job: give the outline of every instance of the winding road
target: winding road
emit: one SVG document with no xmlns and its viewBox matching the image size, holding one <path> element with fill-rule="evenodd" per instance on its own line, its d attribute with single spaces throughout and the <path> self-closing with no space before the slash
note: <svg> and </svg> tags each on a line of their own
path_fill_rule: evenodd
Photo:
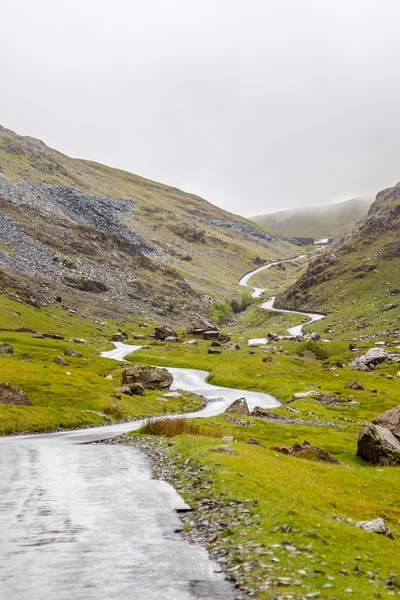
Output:
<svg viewBox="0 0 400 600">
<path fill-rule="evenodd" d="M 319 313 L 297 311 L 274 308 L 275 296 L 272 296 L 269 300 L 259 305 L 259 308 L 276 312 L 297 314 L 303 316 L 308 316 L 309 320 L 305 323 L 291 327 L 287 329 L 289 335 L 295 337 L 303 334 L 303 327 L 317 321 L 323 319 L 326 315 Z M 308 255 L 303 254 L 292 258 L 275 261 L 259 267 L 243 276 L 238 283 L 241 286 L 250 287 L 248 284 L 250 279 L 255 275 L 274 266 L 304 258 Z M 249 345 L 256 345 L 269 343 L 267 338 L 254 338 L 249 340 Z M 260 298 L 265 290 L 262 288 L 253 287 L 252 298 Z"/>
<path fill-rule="evenodd" d="M 234 600 L 234 591 L 202 547 L 187 543 L 179 533 L 182 526 L 176 511 L 187 508 L 175 490 L 165 482 L 153 480 L 149 460 L 135 448 L 115 445 L 92 445 L 88 442 L 106 439 L 142 427 L 143 421 L 47 434 L 7 437 L 0 438 L 0 597 L 9 600 L 180 600 L 204 599 L 211 600 Z M 168 368 L 174 378 L 172 389 L 182 389 L 200 394 L 208 400 L 206 408 L 186 416 L 207 417 L 219 414 L 236 398 L 246 396 L 250 409 L 257 405 L 268 408 L 279 406 L 279 402 L 268 394 L 215 386 L 206 382 L 207 372 L 190 369 Z M 103 353 L 104 357 L 120 361 L 140 347 L 115 342 L 114 350 Z M 259 268 L 243 277 L 240 285 L 246 285 L 254 273 L 272 266 L 278 262 Z M 260 307 L 272 310 L 272 299 Z M 263 291 L 254 289 L 253 296 L 260 297 Z"/>
</svg>

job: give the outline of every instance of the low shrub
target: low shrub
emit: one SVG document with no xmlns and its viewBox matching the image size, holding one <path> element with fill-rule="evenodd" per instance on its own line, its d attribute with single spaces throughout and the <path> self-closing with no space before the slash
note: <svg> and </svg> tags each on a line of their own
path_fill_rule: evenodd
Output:
<svg viewBox="0 0 400 600">
<path fill-rule="evenodd" d="M 303 343 L 298 347 L 297 352 L 299 355 L 306 350 L 313 352 L 316 356 L 318 360 L 326 360 L 329 356 L 328 352 L 323 346 L 319 345 L 315 342 L 311 341 L 306 341 L 308 342 Z"/>
</svg>

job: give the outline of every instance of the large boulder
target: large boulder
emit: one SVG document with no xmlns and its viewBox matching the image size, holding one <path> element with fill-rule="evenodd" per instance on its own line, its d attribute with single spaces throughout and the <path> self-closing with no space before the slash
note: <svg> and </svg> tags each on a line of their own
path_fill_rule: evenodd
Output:
<svg viewBox="0 0 400 600">
<path fill-rule="evenodd" d="M 161 340 L 163 341 L 170 337 L 177 338 L 177 334 L 175 330 L 171 327 L 167 326 L 159 326 L 155 328 L 155 337 L 157 340 Z"/>
<path fill-rule="evenodd" d="M 365 425 L 361 431 L 358 438 L 358 446 L 357 455 L 364 460 L 374 465 L 391 466 L 400 466 L 400 443 L 390 430 L 375 424 L 371 423 Z"/>
<path fill-rule="evenodd" d="M 0 404 L 4 404 L 18 406 L 22 406 L 31 405 L 31 402 L 27 394 L 20 388 L 10 385 L 7 383 L 0 382 Z"/>
<path fill-rule="evenodd" d="M 14 349 L 13 348 L 10 344 L 6 343 L 2 344 L 0 344 L 0 355 L 3 354 L 12 354 L 14 353 Z"/>
<path fill-rule="evenodd" d="M 393 539 L 393 534 L 388 526 L 382 518 L 377 518 L 370 521 L 360 521 L 356 523 L 356 527 L 362 528 L 364 531 L 369 532 L 375 533 L 386 536 Z"/>
<path fill-rule="evenodd" d="M 349 362 L 349 366 L 352 366 L 354 370 L 367 371 L 373 370 L 375 368 L 381 363 L 389 359 L 390 359 L 390 354 L 382 348 L 376 347 L 368 350 L 366 354 L 357 357 Z"/>
<path fill-rule="evenodd" d="M 217 329 L 209 329 L 204 332 L 203 336 L 205 340 L 218 340 L 219 338 L 219 330 Z"/>
<path fill-rule="evenodd" d="M 204 332 L 210 329 L 217 329 L 215 325 L 210 321 L 206 319 L 198 319 L 195 321 L 187 328 L 185 333 L 188 334 L 203 336 Z"/>
<path fill-rule="evenodd" d="M 372 422 L 376 425 L 387 429 L 396 437 L 400 439 L 400 406 L 396 406 L 381 414 L 374 418 Z"/>
<path fill-rule="evenodd" d="M 165 368 L 146 366 L 133 366 L 128 368 L 123 372 L 122 379 L 122 383 L 129 386 L 129 387 L 134 386 L 139 383 L 146 389 L 170 390 L 169 389 L 173 381 L 173 376 Z"/>
<path fill-rule="evenodd" d="M 113 342 L 124 342 L 124 337 L 122 333 L 117 332 L 117 333 L 112 334 L 110 341 Z"/>
<path fill-rule="evenodd" d="M 243 397 L 236 400 L 223 412 L 227 413 L 230 413 L 248 415 L 250 414 L 246 398 Z"/>
</svg>

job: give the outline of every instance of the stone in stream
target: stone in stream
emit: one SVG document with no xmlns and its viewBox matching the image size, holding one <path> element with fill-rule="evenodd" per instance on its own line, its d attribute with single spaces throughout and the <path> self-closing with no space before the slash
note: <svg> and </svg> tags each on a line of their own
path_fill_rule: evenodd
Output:
<svg viewBox="0 0 400 600">
<path fill-rule="evenodd" d="M 158 367 L 142 366 L 133 366 L 124 370 L 122 377 L 122 383 L 130 388 L 132 384 L 140 383 L 145 389 L 152 389 L 169 390 L 170 387 L 173 381 L 173 376 L 166 369 Z"/>
<path fill-rule="evenodd" d="M 240 414 L 246 415 L 250 415 L 250 413 L 247 402 L 246 398 L 243 397 L 236 400 L 223 412 L 227 413 Z"/>
<path fill-rule="evenodd" d="M 389 429 L 371 423 L 364 426 L 359 435 L 358 440 L 358 444 L 357 455 L 364 460 L 374 465 L 391 466 L 400 466 L 400 441 L 393 435 Z"/>
<path fill-rule="evenodd" d="M 374 424 L 387 429 L 396 437 L 400 440 L 400 406 L 396 406 L 388 410 L 374 418 L 372 422 Z"/>
<path fill-rule="evenodd" d="M 17 387 L 4 382 L 0 382 L 0 404 L 12 405 L 17 406 L 22 406 L 31 405 L 31 401 L 25 391 Z"/>
</svg>

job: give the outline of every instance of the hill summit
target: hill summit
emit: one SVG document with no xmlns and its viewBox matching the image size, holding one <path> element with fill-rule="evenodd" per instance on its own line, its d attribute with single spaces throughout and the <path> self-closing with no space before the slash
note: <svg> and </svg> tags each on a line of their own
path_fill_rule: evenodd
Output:
<svg viewBox="0 0 400 600">
<path fill-rule="evenodd" d="M 294 237 L 310 237 L 316 240 L 322 238 L 337 237 L 350 228 L 366 216 L 373 199 L 368 197 L 360 197 L 351 199 L 338 203 L 320 206 L 298 208 L 252 217 L 253 221 L 270 228 L 284 235 Z"/>
</svg>

